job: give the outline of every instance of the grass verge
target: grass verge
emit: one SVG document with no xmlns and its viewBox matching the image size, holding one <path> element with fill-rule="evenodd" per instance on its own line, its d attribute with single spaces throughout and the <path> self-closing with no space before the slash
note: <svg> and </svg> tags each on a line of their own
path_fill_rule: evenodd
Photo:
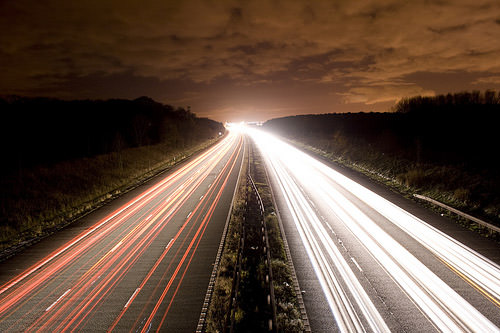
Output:
<svg viewBox="0 0 500 333">
<path fill-rule="evenodd" d="M 224 332 L 228 321 L 228 316 L 231 312 L 230 305 L 230 300 L 234 277 L 237 259 L 239 243 L 242 236 L 242 231 L 243 219 L 246 208 L 246 202 L 245 202 L 247 190 L 246 183 L 248 159 L 246 155 L 244 158 L 237 189 L 233 201 L 233 205 L 226 235 L 224 242 L 224 249 L 222 253 L 215 283 L 207 313 L 205 330 L 208 332 Z"/>
<path fill-rule="evenodd" d="M 259 152 L 254 146 L 252 142 L 248 141 L 249 154 L 245 157 L 243 169 L 240 175 L 239 184 L 233 206 L 220 265 L 212 296 L 207 313 L 206 326 L 206 332 L 222 332 L 226 331 L 229 320 L 227 316 L 231 314 L 229 306 L 238 252 L 239 241 L 242 236 L 244 221 L 247 193 L 252 189 L 247 187 L 246 178 L 249 172 L 254 180 L 258 191 L 264 205 L 264 222 L 267 226 L 272 273 L 277 316 L 277 327 L 279 332 L 298 332 L 305 331 L 296 295 L 293 286 L 291 270 L 288 263 L 272 197 L 263 162 Z M 243 298 L 258 294 L 255 283 L 248 283 L 248 272 L 252 270 L 244 263 L 260 261 L 243 257 L 242 262 L 241 281 L 238 296 Z M 244 307 L 237 307 L 235 314 L 235 327 L 239 328 L 238 324 L 247 322 L 249 317 L 255 318 L 255 313 L 262 310 L 252 308 L 252 314 Z M 254 267 L 253 271 L 258 272 L 260 288 L 267 288 L 266 283 L 261 277 L 265 277 L 264 266 L 260 263 L 258 267 Z M 245 232 L 252 232 L 252 228 L 245 227 Z M 254 288 L 251 293 L 244 289 L 250 287 Z M 253 236 L 246 234 L 244 239 L 248 239 Z M 245 299 L 241 299 L 239 303 L 245 303 Z"/>
<path fill-rule="evenodd" d="M 128 149 L 109 154 L 63 162 L 24 170 L 17 175 L 1 180 L 2 194 L 0 208 L 0 258 L 6 258 L 20 249 L 65 226 L 114 198 L 134 188 L 145 181 L 166 170 L 215 143 L 219 139 L 212 139 L 194 144 L 187 148 L 174 150 L 165 144 Z"/>
<path fill-rule="evenodd" d="M 278 219 L 272 198 L 272 195 L 263 160 L 258 150 L 252 143 L 249 157 L 253 160 L 251 173 L 264 205 L 264 221 L 267 226 L 271 259 L 271 264 L 273 275 L 273 282 L 275 299 L 277 314 L 277 324 L 280 332 L 299 332 L 304 330 L 304 326 L 298 304 L 297 296 L 293 287 L 292 274 L 287 259 Z"/>
</svg>

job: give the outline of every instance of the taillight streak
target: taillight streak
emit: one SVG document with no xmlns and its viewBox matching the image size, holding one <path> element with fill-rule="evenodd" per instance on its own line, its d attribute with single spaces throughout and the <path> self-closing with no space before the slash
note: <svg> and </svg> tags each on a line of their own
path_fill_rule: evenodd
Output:
<svg viewBox="0 0 500 333">
<path fill-rule="evenodd" d="M 80 304 L 77 308 L 81 310 L 76 313 L 72 312 L 67 318 L 71 318 L 70 323 L 65 327 L 67 328 L 73 323 L 92 302 L 96 300 L 99 292 L 103 291 L 103 288 L 108 285 L 113 281 L 106 292 L 97 300 L 89 311 L 93 309 L 96 305 L 123 276 L 131 266 L 136 261 L 146 248 L 150 245 L 154 238 L 151 238 L 147 245 L 141 244 L 135 247 L 135 250 L 122 261 L 114 271 L 112 275 L 100 282 L 99 286 L 94 287 L 93 297 L 87 301 L 84 305 Z M 173 198 L 173 201 L 177 201 L 175 207 L 177 208 L 181 206 L 185 201 L 196 189 L 209 174 L 210 170 L 207 170 L 196 182 L 196 186 L 194 187 L 182 196 L 182 200 L 178 198 Z M 113 258 L 98 272 L 102 275 L 105 273 L 103 272 L 113 265 L 119 256 L 129 249 L 132 245 L 129 245 L 117 251 Z M 158 225 L 162 226 L 160 230 L 155 229 L 151 230 L 145 238 L 147 238 L 160 232 L 164 226 L 164 221 L 162 220 Z M 118 272 L 130 258 L 134 259 L 121 274 L 117 277 Z M 62 306 L 58 313 L 52 316 L 52 318 L 62 315 L 63 308 Z M 188 184 L 184 183 L 179 187 L 184 193 L 183 189 L 189 186 Z M 146 228 L 153 224 L 156 219 L 152 219 Z M 135 236 L 133 240 L 134 241 L 142 234 L 142 230 L 141 233 Z M 136 254 L 138 247 L 143 249 L 137 254 Z M 84 289 L 85 285 L 80 288 L 73 288 L 79 290 Z M 167 215 L 169 216 L 174 215 L 172 211 Z M 79 294 L 71 296 L 75 299 Z M 111 251 L 104 256 L 106 257 L 110 255 Z M 216 155 L 220 158 L 222 154 L 220 153 Z M 187 180 L 191 183 L 193 179 Z M 62 322 L 58 328 L 60 330 Z M 86 317 L 86 314 L 80 321 Z M 128 242 L 128 244 L 132 244 L 132 242 Z"/>
<path fill-rule="evenodd" d="M 214 166 L 219 162 L 235 142 L 235 135 L 229 137 L 196 158 L 143 193 L 122 206 L 107 216 L 89 229 L 84 231 L 68 242 L 26 270 L 3 285 L 0 289 L 1 300 L 0 311 L 0 321 L 3 321 L 33 297 L 50 286 L 53 277 L 58 276 L 75 265 L 77 260 L 92 249 L 94 245 L 108 237 L 125 223 L 129 218 L 138 213 L 142 215 L 132 229 L 127 227 L 108 242 L 110 250 L 87 270 L 72 287 L 66 290 L 65 295 L 51 304 L 48 298 L 61 292 L 58 287 L 52 289 L 38 304 L 50 304 L 45 306 L 47 315 L 55 319 L 54 315 L 62 315 L 74 300 L 91 289 L 92 298 L 83 306 L 87 308 L 92 300 L 101 300 L 115 285 L 118 281 L 123 276 L 155 238 L 155 234 L 160 232 L 179 208 L 209 175 Z M 175 191 L 153 211 L 141 211 L 147 204 L 156 199 L 172 186 L 178 186 Z M 192 177 L 188 179 L 181 186 L 174 184 L 198 167 L 196 173 L 197 179 Z M 62 281 L 57 280 L 59 286 L 70 283 L 78 273 L 77 269 Z M 139 237 L 143 237 L 140 241 L 132 250 L 133 254 L 118 263 L 118 259 L 133 247 L 133 243 L 138 241 Z M 113 276 L 117 280 L 113 283 L 106 276 L 105 271 L 111 268 L 113 264 Z M 83 264 L 90 263 L 103 253 L 102 251 L 95 254 Z M 170 201 L 176 202 L 167 213 L 165 206 L 171 205 Z M 34 307 L 27 313 L 38 311 L 38 307 Z M 98 293 L 105 292 L 101 297 L 97 298 Z M 163 213 L 167 214 L 162 218 L 158 217 Z M 132 256 L 136 257 L 126 265 Z M 43 315 L 36 322 L 41 323 Z M 149 227 L 149 232 L 143 235 Z M 98 281 L 101 276 L 105 278 Z M 48 323 L 53 322 L 50 318 Z M 144 247 L 139 251 L 140 246 Z M 77 316 L 71 319 L 76 320 Z"/>
</svg>

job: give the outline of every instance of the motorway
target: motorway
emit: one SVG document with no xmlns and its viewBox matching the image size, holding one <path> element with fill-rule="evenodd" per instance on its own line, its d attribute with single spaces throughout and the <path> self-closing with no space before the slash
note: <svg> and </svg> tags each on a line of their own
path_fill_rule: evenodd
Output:
<svg viewBox="0 0 500 333">
<path fill-rule="evenodd" d="M 429 213 L 425 214 L 394 196 L 389 201 L 382 196 L 274 137 L 256 130 L 246 129 L 263 155 L 298 277 L 312 330 L 316 332 L 500 332 L 500 247 Z M 0 263 L 0 332 L 49 331 L 195 331 L 243 159 L 243 137 L 238 131 L 233 131 L 216 145 L 165 174 L 160 176 L 11 258 Z"/>
<path fill-rule="evenodd" d="M 273 136 L 255 129 L 246 129 L 259 148 L 265 160 L 272 187 L 289 246 L 313 332 L 433 332 L 500 332 L 500 246 L 486 239 L 478 240 L 475 234 L 454 226 L 448 229 L 450 222 L 428 214 L 429 221 L 425 221 L 326 165 Z M 477 251 L 454 238 L 460 238 L 465 242 L 476 239 Z"/>
<path fill-rule="evenodd" d="M 191 332 L 195 331 L 232 199 L 243 158 L 243 140 L 241 134 L 231 133 L 216 145 L 150 182 L 130 192 L 106 206 L 0 264 L 0 332 L 61 331 L 174 331 Z"/>
</svg>

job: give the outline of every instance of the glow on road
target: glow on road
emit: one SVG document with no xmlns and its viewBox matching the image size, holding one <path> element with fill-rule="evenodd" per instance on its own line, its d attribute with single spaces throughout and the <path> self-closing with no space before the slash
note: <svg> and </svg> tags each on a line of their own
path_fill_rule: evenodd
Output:
<svg viewBox="0 0 500 333">
<path fill-rule="evenodd" d="M 254 129 L 247 129 L 247 133 L 252 137 L 261 151 L 272 176 L 277 182 L 326 297 L 334 317 L 341 331 L 387 331 L 388 327 L 364 290 L 334 241 L 330 225 L 324 222 L 318 214 L 315 205 L 326 207 L 331 215 L 336 217 L 383 268 L 391 278 L 427 318 L 438 331 L 499 332 L 498 328 L 386 232 L 345 195 L 353 196 L 377 212 L 419 242 L 480 292 L 490 301 L 499 305 L 500 295 L 500 267 L 472 250 L 376 194 L 275 137 L 267 133 Z M 305 195 L 307 191 L 315 193 L 314 203 Z M 362 269 L 354 260 L 355 267 Z"/>
</svg>

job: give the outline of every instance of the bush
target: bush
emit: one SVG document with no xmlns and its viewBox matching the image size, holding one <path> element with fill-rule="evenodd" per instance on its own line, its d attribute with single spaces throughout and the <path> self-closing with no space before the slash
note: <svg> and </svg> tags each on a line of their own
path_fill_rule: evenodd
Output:
<svg viewBox="0 0 500 333">
<path fill-rule="evenodd" d="M 409 187 L 419 187 L 425 185 L 427 180 L 426 176 L 424 171 L 420 169 L 412 169 L 414 170 L 410 170 L 403 174 L 399 174 L 397 177 L 398 181 L 403 184 Z"/>
<path fill-rule="evenodd" d="M 464 204 L 468 204 L 471 196 L 471 194 L 469 190 L 461 187 L 455 190 L 453 196 L 455 199 L 456 200 Z"/>
</svg>

